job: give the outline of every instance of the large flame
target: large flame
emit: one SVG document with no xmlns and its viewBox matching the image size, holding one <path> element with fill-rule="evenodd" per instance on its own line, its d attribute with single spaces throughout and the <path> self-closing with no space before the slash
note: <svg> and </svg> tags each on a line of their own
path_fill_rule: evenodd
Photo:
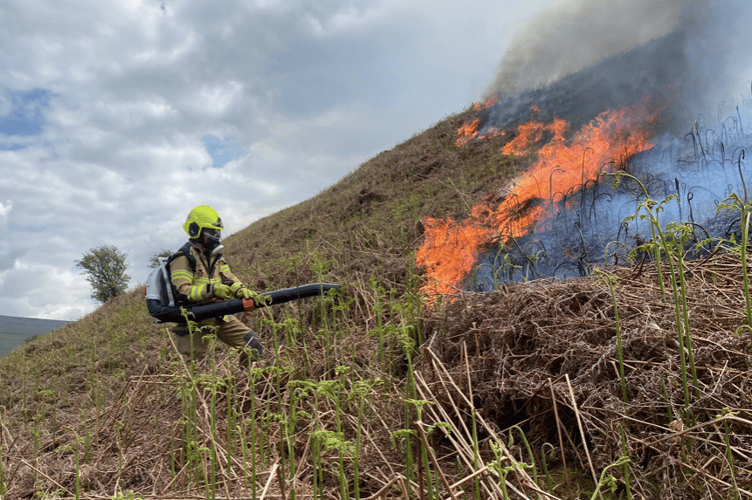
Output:
<svg viewBox="0 0 752 500">
<path fill-rule="evenodd" d="M 458 138 L 455 143 L 459 147 L 467 143 L 478 135 L 478 127 L 480 123 L 480 118 L 475 118 L 474 120 L 468 123 L 463 124 L 458 130 Z"/>
<path fill-rule="evenodd" d="M 518 127 L 517 136 L 503 147 L 504 154 L 529 155 L 537 148 L 534 165 L 513 181 L 506 195 L 499 204 L 478 203 L 465 221 L 444 220 L 428 218 L 424 219 L 425 239 L 416 256 L 417 264 L 423 268 L 428 279 L 424 293 L 448 295 L 456 291 L 471 271 L 484 246 L 496 241 L 524 235 L 545 228 L 556 202 L 577 191 L 589 181 L 597 179 L 602 171 L 613 171 L 622 167 L 632 155 L 653 147 L 650 137 L 663 107 L 656 98 L 646 97 L 636 104 L 603 112 L 568 138 L 570 125 L 565 120 L 555 119 L 550 123 L 531 121 Z M 458 131 L 463 143 L 478 135 L 478 122 L 474 121 Z"/>
<path fill-rule="evenodd" d="M 478 127 L 480 124 L 480 118 L 475 118 L 475 119 L 462 125 L 458 130 L 458 138 L 455 143 L 458 147 L 462 146 L 475 138 L 483 138 L 483 136 L 478 137 Z M 474 103 L 473 110 L 476 112 L 486 109 L 495 105 L 498 101 L 498 96 L 492 96 L 482 103 Z"/>
</svg>

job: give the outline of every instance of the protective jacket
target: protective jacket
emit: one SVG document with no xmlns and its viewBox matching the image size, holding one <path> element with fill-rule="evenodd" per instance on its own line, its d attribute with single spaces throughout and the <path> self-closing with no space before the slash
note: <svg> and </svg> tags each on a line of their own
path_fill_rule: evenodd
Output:
<svg viewBox="0 0 752 500">
<path fill-rule="evenodd" d="M 213 287 L 221 282 L 227 285 L 241 282 L 231 271 L 221 253 L 216 253 L 212 255 L 207 255 L 189 242 L 181 248 L 187 255 L 181 255 L 170 262 L 170 272 L 171 280 L 178 293 L 177 301 L 181 304 L 198 304 L 204 302 L 211 302 L 214 296 Z M 195 267 L 192 267 L 188 255 L 195 261 Z"/>
</svg>

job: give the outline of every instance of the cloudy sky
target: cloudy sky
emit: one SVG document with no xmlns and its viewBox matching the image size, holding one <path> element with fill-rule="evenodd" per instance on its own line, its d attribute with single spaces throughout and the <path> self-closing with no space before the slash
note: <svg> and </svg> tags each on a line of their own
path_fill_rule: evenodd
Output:
<svg viewBox="0 0 752 500">
<path fill-rule="evenodd" d="M 89 285 L 74 262 L 94 246 L 114 245 L 128 255 L 133 287 L 146 279 L 148 257 L 163 248 L 177 249 L 187 237 L 180 226 L 193 205 L 208 204 L 220 211 L 228 235 L 265 216 L 316 195 L 365 161 L 482 98 L 515 31 L 558 0 L 229 0 L 207 2 L 178 0 L 2 0 L 0 16 L 0 315 L 74 320 L 96 308 Z"/>
</svg>

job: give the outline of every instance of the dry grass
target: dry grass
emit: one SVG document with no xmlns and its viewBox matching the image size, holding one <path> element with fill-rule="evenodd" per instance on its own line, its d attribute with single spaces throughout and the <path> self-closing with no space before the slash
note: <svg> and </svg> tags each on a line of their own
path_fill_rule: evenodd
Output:
<svg viewBox="0 0 752 500">
<path fill-rule="evenodd" d="M 179 361 L 164 329 L 146 315 L 141 289 L 110 302 L 85 318 L 32 343 L 0 361 L 0 483 L 6 486 L 4 499 L 220 498 L 312 498 L 316 484 L 321 498 L 340 498 L 341 475 L 353 497 L 356 466 L 351 455 L 341 462 L 335 450 L 324 452 L 319 463 L 313 453 L 318 431 L 342 432 L 342 440 L 353 444 L 361 430 L 359 472 L 360 498 L 426 498 L 430 483 L 437 498 L 590 498 L 599 475 L 628 450 L 628 477 L 620 466 L 612 469 L 617 489 L 603 498 L 626 498 L 625 478 L 629 477 L 633 498 L 693 499 L 733 498 L 733 478 L 743 499 L 752 490 L 750 433 L 749 334 L 734 334 L 745 322 L 740 262 L 729 256 L 689 264 L 689 307 L 699 385 L 689 407 L 684 408 L 673 303 L 660 297 L 654 268 L 618 269 L 617 300 L 621 323 L 628 403 L 622 401 L 612 296 L 601 278 L 513 285 L 493 293 L 460 295 L 446 307 L 424 311 L 416 298 L 421 278 L 413 263 L 425 216 L 462 218 L 476 201 L 506 183 L 522 165 L 500 154 L 501 137 L 455 147 L 456 132 L 468 113 L 452 117 L 370 161 L 319 196 L 260 221 L 226 240 L 226 255 L 234 270 L 252 287 L 261 291 L 318 281 L 342 282 L 342 296 L 332 300 L 309 300 L 263 310 L 241 318 L 261 334 L 268 354 L 249 371 L 239 367 L 233 354 L 218 346 L 214 360 L 198 371 Z M 406 339 L 416 343 L 414 350 L 403 349 Z M 521 440 L 523 434 L 532 448 L 532 457 Z M 367 403 L 359 424 L 360 400 Z M 506 492 L 498 478 L 507 473 Z M 402 441 L 406 425 L 414 434 Z"/>
<path fill-rule="evenodd" d="M 537 452 L 547 442 L 566 451 L 555 460 L 578 466 L 582 471 L 602 470 L 623 455 L 622 432 L 625 437 L 633 491 L 645 498 L 731 498 L 729 468 L 723 422 L 727 418 L 738 486 L 748 492 L 752 490 L 752 413 L 749 333 L 734 334 L 746 322 L 739 261 L 726 255 L 715 262 L 690 262 L 688 287 L 692 337 L 699 385 L 689 408 L 684 406 L 673 303 L 662 299 L 654 268 L 618 269 L 617 300 L 621 322 L 628 403 L 622 401 L 613 301 L 607 284 L 596 279 L 511 286 L 497 292 L 468 295 L 453 302 L 443 314 L 432 317 L 427 326 L 432 346 L 420 365 L 441 408 L 457 406 L 466 419 L 470 403 L 465 396 L 472 387 L 473 404 L 497 435 L 519 425 Z"/>
<path fill-rule="evenodd" d="M 622 432 L 625 437 L 632 491 L 636 498 L 732 498 L 724 421 L 729 427 L 729 444 L 741 497 L 752 493 L 751 443 L 752 431 L 749 335 L 733 333 L 745 323 L 739 261 L 724 255 L 713 262 L 692 262 L 688 269 L 693 338 L 700 394 L 684 409 L 672 307 L 661 299 L 654 268 L 615 269 L 629 404 L 622 402 L 615 339 L 614 308 L 607 284 L 596 278 L 564 282 L 540 282 L 511 286 L 496 292 L 463 295 L 426 318 L 426 341 L 418 350 L 415 375 L 418 399 L 427 400 L 420 423 L 413 411 L 411 418 L 417 431 L 439 422 L 450 424 L 451 433 L 438 428 L 422 440 L 432 452 L 431 467 L 458 498 L 473 498 L 476 478 L 482 498 L 503 498 L 490 444 L 507 443 L 512 432 L 516 443 L 503 449 L 502 465 L 537 463 L 537 485 L 530 470 L 520 469 L 509 472 L 508 491 L 519 498 L 532 498 L 539 488 L 554 498 L 581 498 L 583 484 L 622 456 Z M 196 427 L 200 447 L 217 450 L 219 498 L 252 498 L 247 458 L 238 454 L 239 438 L 226 439 L 230 411 L 248 438 L 248 421 L 238 422 L 237 417 L 254 418 L 265 436 L 266 457 L 257 456 L 256 498 L 287 498 L 294 489 L 297 498 L 311 498 L 315 464 L 310 461 L 312 421 L 300 418 L 290 439 L 298 465 L 293 475 L 286 469 L 285 427 L 271 416 L 290 413 L 296 381 L 338 382 L 334 366 L 351 367 L 341 391 L 344 437 L 353 442 L 357 427 L 356 382 L 380 379 L 385 383 L 368 392 L 369 409 L 364 420 L 360 476 L 361 498 L 405 498 L 404 488 L 419 489 L 420 477 L 405 478 L 405 455 L 391 444 L 392 435 L 404 426 L 404 382 L 397 367 L 386 373 L 362 353 L 377 353 L 376 339 L 353 323 L 353 334 L 331 341 L 332 360 L 324 359 L 325 343 L 317 334 L 316 304 L 308 304 L 299 311 L 314 325 L 301 333 L 308 350 L 296 352 L 280 335 L 278 352 L 254 366 L 254 380 L 221 348 L 216 363 L 194 374 L 173 356 L 156 356 L 109 387 L 104 376 L 98 390 L 106 395 L 101 406 L 94 402 L 92 376 L 102 366 L 95 364 L 80 378 L 82 386 L 57 401 L 56 426 L 51 425 L 53 399 L 34 398 L 27 405 L 28 415 L 46 415 L 36 426 L 33 417 L 24 431 L 19 395 L 4 401 L 2 444 L 5 478 L 9 488 L 6 498 L 34 498 L 34 491 L 46 491 L 46 498 L 74 498 L 77 470 L 83 499 L 111 498 L 118 492 L 136 491 L 145 498 L 205 498 L 186 470 L 185 416 L 179 393 L 193 383 L 196 387 Z M 295 401 L 298 411 L 317 412 L 316 426 L 335 430 L 335 400 L 310 396 Z M 338 498 L 335 452 L 326 456 L 325 498 Z M 547 442 L 557 451 L 546 460 L 549 470 L 557 470 L 551 490 L 543 476 L 541 448 Z M 479 458 L 473 454 L 473 408 L 478 432 Z M 151 348 L 169 351 L 166 334 Z M 535 452 L 532 459 L 521 442 L 521 430 Z M 50 346 L 27 346 L 27 354 L 38 353 Z M 346 462 L 346 472 L 352 492 L 352 461 Z M 621 469 L 612 470 L 624 495 Z M 279 360 L 294 367 L 279 373 Z M 361 303 L 373 303 L 353 288 Z M 562 474 L 566 463 L 571 477 Z M 445 499 L 450 489 L 442 486 Z"/>
<path fill-rule="evenodd" d="M 470 143 L 461 148 L 456 147 L 457 128 L 469 117 L 469 111 L 449 118 L 422 133 L 378 155 L 316 197 L 256 222 L 225 242 L 226 254 L 240 275 L 259 290 L 308 282 L 317 278 L 312 265 L 320 257 L 332 264 L 325 271 L 331 279 L 367 282 L 373 275 L 384 287 L 395 289 L 400 295 L 404 291 L 405 271 L 414 262 L 413 253 L 421 243 L 424 217 L 466 217 L 473 205 L 471 201 L 508 182 L 520 168 L 519 161 L 501 154 L 500 149 L 506 139 L 498 138 Z"/>
</svg>

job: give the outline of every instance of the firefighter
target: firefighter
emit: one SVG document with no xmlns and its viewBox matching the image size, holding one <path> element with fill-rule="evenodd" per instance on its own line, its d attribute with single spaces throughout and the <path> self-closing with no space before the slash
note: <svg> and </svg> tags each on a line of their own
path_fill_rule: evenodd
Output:
<svg viewBox="0 0 752 500">
<path fill-rule="evenodd" d="M 183 226 L 190 239 L 178 252 L 178 256 L 170 261 L 170 278 L 178 293 L 178 303 L 194 305 L 227 299 L 240 298 L 251 299 L 252 293 L 232 272 L 220 252 L 221 231 L 224 227 L 218 214 L 212 207 L 201 205 L 191 210 Z M 231 347 L 241 349 L 249 347 L 256 351 L 259 356 L 264 352 L 257 335 L 236 317 L 231 315 L 201 321 L 198 326 L 215 326 L 215 332 L 218 339 Z M 207 355 L 208 340 L 204 336 L 206 332 L 196 328 L 192 334 L 186 325 L 177 325 L 173 330 L 178 351 L 186 357 L 201 360 Z M 248 357 L 245 351 L 241 354 L 241 363 L 248 363 Z"/>
</svg>

